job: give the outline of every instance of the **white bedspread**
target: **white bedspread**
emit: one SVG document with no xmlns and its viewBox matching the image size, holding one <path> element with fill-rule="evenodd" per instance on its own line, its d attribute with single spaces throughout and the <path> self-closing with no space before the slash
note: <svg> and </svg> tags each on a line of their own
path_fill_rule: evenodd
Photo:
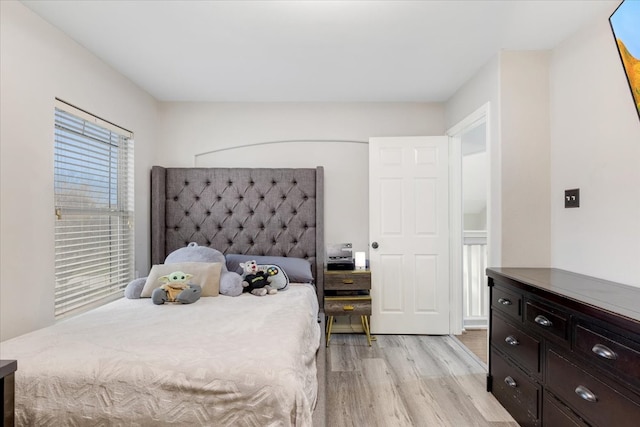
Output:
<svg viewBox="0 0 640 427">
<path fill-rule="evenodd" d="M 287 290 L 274 295 L 259 297 L 247 294 L 235 298 L 223 296 L 203 298 L 191 305 L 154 305 L 150 299 L 131 300 L 122 299 L 87 313 L 0 344 L 0 358 L 19 360 L 16 375 L 16 416 L 18 425 L 55 426 L 159 426 L 164 425 L 195 426 L 309 426 L 317 394 L 315 355 L 319 346 L 321 330 L 317 322 L 318 305 L 315 290 L 309 285 L 291 284 Z"/>
</svg>

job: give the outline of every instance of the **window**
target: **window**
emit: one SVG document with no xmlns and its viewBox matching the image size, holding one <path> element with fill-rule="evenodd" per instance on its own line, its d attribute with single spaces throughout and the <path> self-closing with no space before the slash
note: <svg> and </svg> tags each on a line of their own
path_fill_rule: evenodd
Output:
<svg viewBox="0 0 640 427">
<path fill-rule="evenodd" d="M 55 118 L 54 159 L 55 224 L 55 316 L 60 317 L 74 312 L 91 308 L 121 297 L 123 289 L 133 277 L 134 264 L 133 207 L 133 146 L 132 133 L 56 99 Z"/>
</svg>

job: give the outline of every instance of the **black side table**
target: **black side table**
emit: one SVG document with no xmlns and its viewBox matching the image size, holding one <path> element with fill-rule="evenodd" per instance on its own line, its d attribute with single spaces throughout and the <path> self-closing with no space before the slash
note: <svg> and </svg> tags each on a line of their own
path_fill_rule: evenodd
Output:
<svg viewBox="0 0 640 427">
<path fill-rule="evenodd" d="M 0 402 L 2 402 L 2 419 L 4 427 L 13 427 L 15 424 L 14 408 L 15 409 L 14 397 L 15 391 L 15 380 L 14 373 L 17 369 L 17 361 L 13 360 L 0 360 Z"/>
</svg>

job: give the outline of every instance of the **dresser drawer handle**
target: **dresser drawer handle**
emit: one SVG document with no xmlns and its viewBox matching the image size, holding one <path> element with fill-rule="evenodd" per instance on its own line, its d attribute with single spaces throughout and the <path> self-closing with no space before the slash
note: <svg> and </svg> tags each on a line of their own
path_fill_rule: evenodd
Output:
<svg viewBox="0 0 640 427">
<path fill-rule="evenodd" d="M 592 349 L 592 352 L 601 357 L 609 360 L 613 360 L 617 359 L 617 354 L 612 350 L 604 345 L 600 344 L 595 344 Z"/>
<path fill-rule="evenodd" d="M 510 305 L 512 304 L 511 300 L 504 298 L 499 298 L 498 301 L 500 304 L 505 305 Z"/>
<path fill-rule="evenodd" d="M 344 305 L 343 307 L 343 311 L 353 311 L 355 307 L 352 305 Z"/>
<path fill-rule="evenodd" d="M 508 376 L 504 378 L 505 385 L 506 384 L 510 387 L 515 388 L 517 387 L 517 383 L 516 382 L 511 376 Z"/>
<path fill-rule="evenodd" d="M 586 401 L 591 402 L 597 402 L 597 396 L 587 388 L 585 386 L 579 385 L 580 386 L 576 387 L 575 392 L 579 397 Z"/>
<path fill-rule="evenodd" d="M 542 315 L 537 315 L 534 320 L 538 324 L 545 327 L 550 327 L 554 324 L 549 319 Z"/>
<path fill-rule="evenodd" d="M 516 346 L 519 345 L 519 341 L 514 337 L 510 335 L 505 338 L 505 342 L 510 345 L 512 346 Z"/>
<path fill-rule="evenodd" d="M 343 279 L 342 282 L 344 284 L 353 284 L 354 282 L 354 280 L 352 279 Z"/>
</svg>

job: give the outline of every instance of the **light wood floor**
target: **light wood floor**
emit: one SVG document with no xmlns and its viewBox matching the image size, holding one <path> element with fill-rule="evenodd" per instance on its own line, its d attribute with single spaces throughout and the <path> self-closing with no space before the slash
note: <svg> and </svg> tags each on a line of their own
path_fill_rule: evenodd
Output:
<svg viewBox="0 0 640 427">
<path fill-rule="evenodd" d="M 464 330 L 461 335 L 454 335 L 465 347 L 479 358 L 485 365 L 487 364 L 488 352 L 487 329 L 478 329 L 474 330 Z"/>
<path fill-rule="evenodd" d="M 353 426 L 382 427 L 422 426 L 427 427 L 514 427 L 518 426 L 504 409 L 486 389 L 486 369 L 477 359 L 464 350 L 459 341 L 449 336 L 414 336 L 378 335 L 371 348 L 363 335 L 349 334 L 337 334 L 331 337 L 331 344 L 327 351 L 327 427 Z"/>
</svg>

